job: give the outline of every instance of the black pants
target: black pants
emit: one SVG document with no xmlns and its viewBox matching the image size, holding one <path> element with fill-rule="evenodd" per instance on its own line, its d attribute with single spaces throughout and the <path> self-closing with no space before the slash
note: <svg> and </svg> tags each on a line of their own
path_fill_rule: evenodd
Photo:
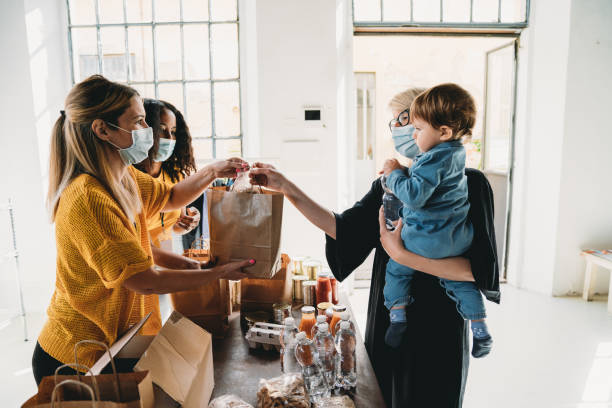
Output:
<svg viewBox="0 0 612 408">
<path fill-rule="evenodd" d="M 56 368 L 64 364 L 57 360 L 44 351 L 38 342 L 37 343 L 32 358 L 32 365 L 34 377 L 37 385 L 39 385 L 43 377 L 54 375 Z M 115 364 L 118 372 L 122 373 L 131 372 L 138 359 L 129 359 L 115 358 Z M 104 374 L 112 373 L 112 367 L 109 363 L 101 372 Z M 75 372 L 69 368 L 67 368 L 60 373 L 65 374 Z"/>
</svg>

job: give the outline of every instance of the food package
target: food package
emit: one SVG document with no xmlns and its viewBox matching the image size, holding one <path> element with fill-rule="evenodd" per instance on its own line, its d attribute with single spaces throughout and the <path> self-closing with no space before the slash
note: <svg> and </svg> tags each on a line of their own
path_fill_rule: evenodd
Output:
<svg viewBox="0 0 612 408">
<path fill-rule="evenodd" d="M 315 408 L 355 408 L 355 404 L 349 396 L 345 395 L 341 396 L 326 397 L 321 399 L 315 406 Z"/>
<path fill-rule="evenodd" d="M 282 224 L 283 202 L 284 198 L 283 194 L 263 189 L 261 194 L 249 194 L 229 192 L 222 188 L 215 187 L 206 191 L 208 216 L 210 231 L 210 246 L 211 254 L 221 264 L 229 262 L 255 259 L 257 263 L 244 270 L 251 278 L 270 279 L 281 269 L 280 249 Z"/>
<path fill-rule="evenodd" d="M 253 406 L 244 401 L 239 397 L 235 395 L 224 395 L 219 397 L 218 397 L 211 401 L 208 408 L 253 408 Z"/>
<path fill-rule="evenodd" d="M 283 407 L 302 408 L 310 408 L 309 398 L 307 397 L 302 374 L 287 374 L 267 380 L 263 379 L 260 380 L 260 389 L 257 395 L 258 397 L 257 408 L 279 408 Z"/>
</svg>

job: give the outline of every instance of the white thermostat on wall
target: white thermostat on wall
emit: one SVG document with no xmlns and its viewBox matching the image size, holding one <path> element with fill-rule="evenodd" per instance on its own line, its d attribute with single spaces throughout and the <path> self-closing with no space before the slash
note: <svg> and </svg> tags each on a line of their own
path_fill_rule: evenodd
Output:
<svg viewBox="0 0 612 408">
<path fill-rule="evenodd" d="M 323 120 L 323 108 L 319 105 L 307 105 L 303 107 L 304 114 L 303 112 L 304 123 L 309 127 L 325 127 Z"/>
</svg>

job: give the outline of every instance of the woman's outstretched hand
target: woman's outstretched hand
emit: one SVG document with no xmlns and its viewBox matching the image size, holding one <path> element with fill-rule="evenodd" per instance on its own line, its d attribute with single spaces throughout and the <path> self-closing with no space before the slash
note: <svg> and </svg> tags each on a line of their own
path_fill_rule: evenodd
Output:
<svg viewBox="0 0 612 408">
<path fill-rule="evenodd" d="M 401 232 L 403 225 L 401 217 L 398 221 L 396 227 L 393 231 L 389 231 L 386 226 L 383 207 L 381 205 L 379 212 L 379 217 L 380 239 L 382 246 L 390 257 L 395 260 L 403 250 L 405 250 L 401 236 Z"/>
<path fill-rule="evenodd" d="M 252 266 L 257 262 L 253 259 L 241 261 L 230 262 L 223 264 L 216 264 L 216 258 L 214 263 L 202 264 L 202 269 L 208 269 L 209 266 L 213 264 L 212 269 L 217 270 L 221 274 L 220 278 L 224 279 L 233 280 L 239 280 L 250 277 L 243 270 Z"/>
<path fill-rule="evenodd" d="M 280 172 L 272 165 L 264 163 L 257 162 L 252 165 L 249 175 L 251 184 L 262 186 L 275 191 L 282 192 L 286 180 L 283 174 Z"/>
<path fill-rule="evenodd" d="M 209 165 L 213 172 L 216 178 L 235 178 L 239 169 L 242 171 L 250 169 L 248 163 L 240 158 L 234 157 L 226 160 L 215 161 Z"/>
</svg>

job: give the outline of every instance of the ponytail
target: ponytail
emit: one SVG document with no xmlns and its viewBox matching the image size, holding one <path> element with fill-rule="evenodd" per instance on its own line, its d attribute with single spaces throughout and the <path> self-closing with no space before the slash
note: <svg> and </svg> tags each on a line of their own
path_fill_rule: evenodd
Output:
<svg viewBox="0 0 612 408">
<path fill-rule="evenodd" d="M 57 207 L 61 193 L 65 187 L 66 171 L 69 167 L 65 165 L 67 158 L 67 153 L 65 133 L 65 128 L 66 116 L 63 110 L 54 124 L 51 135 L 49 169 L 49 182 L 47 198 L 47 205 L 52 221 L 54 220 Z"/>
</svg>

